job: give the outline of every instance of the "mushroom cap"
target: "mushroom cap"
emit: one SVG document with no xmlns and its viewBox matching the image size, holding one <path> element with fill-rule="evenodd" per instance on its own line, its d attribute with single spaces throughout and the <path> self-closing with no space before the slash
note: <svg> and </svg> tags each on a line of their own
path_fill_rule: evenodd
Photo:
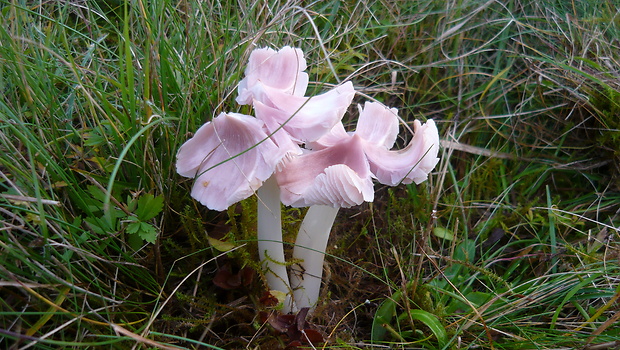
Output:
<svg viewBox="0 0 620 350">
<path fill-rule="evenodd" d="M 276 166 L 285 155 L 285 150 L 279 148 L 263 129 L 265 123 L 253 117 L 236 113 L 222 113 L 215 118 L 200 127 L 192 138 L 185 142 L 178 151 L 176 167 L 179 174 L 183 176 L 196 178 L 191 192 L 192 196 L 210 209 L 222 211 L 231 205 L 252 195 L 273 173 Z"/>
<path fill-rule="evenodd" d="M 439 144 L 439 140 L 438 131 L 433 120 L 429 119 L 424 125 L 419 120 L 415 120 L 413 124 L 414 128 L 414 135 L 409 143 L 404 149 L 392 151 L 387 149 L 370 144 L 365 144 L 364 150 L 370 164 L 370 168 L 373 174 L 380 183 L 392 186 L 396 186 L 400 183 L 408 184 L 413 182 L 419 184 L 426 180 L 429 174 L 435 167 L 439 160 L 438 156 Z"/>
<path fill-rule="evenodd" d="M 301 97 L 287 94 L 271 88 L 266 89 L 266 100 L 262 101 L 255 100 L 254 105 L 257 118 L 263 120 L 270 132 L 274 132 L 280 127 L 286 131 L 294 141 L 301 144 L 317 140 L 339 123 L 350 105 L 355 94 L 352 82 L 347 82 L 342 85 L 334 88 L 322 94 L 310 97 Z"/>
<path fill-rule="evenodd" d="M 284 167 L 276 173 L 276 178 L 281 189 L 281 201 L 286 205 L 297 207 L 316 205 L 325 205 L 335 207 L 349 207 L 360 204 L 365 201 L 372 201 L 374 197 L 373 185 L 368 162 L 364 155 L 360 138 L 354 136 L 331 147 L 316 151 L 307 151 L 303 155 L 294 158 L 285 163 Z"/>
<path fill-rule="evenodd" d="M 276 173 L 277 180 L 282 189 L 281 199 L 284 204 L 295 206 L 326 205 L 334 207 L 349 207 L 360 204 L 364 201 L 372 201 L 374 197 L 372 178 L 376 178 L 381 183 L 392 186 L 414 182 L 418 184 L 426 180 L 438 161 L 439 138 L 437 129 L 433 120 L 429 120 L 424 124 L 417 120 L 414 121 L 414 136 L 408 145 L 402 150 L 390 150 L 394 144 L 398 133 L 398 124 L 397 109 L 387 108 L 379 103 L 367 102 L 360 114 L 356 131 L 347 133 L 341 123 L 336 124 L 330 131 L 315 141 L 308 143 L 309 150 L 300 156 L 288 161 L 283 168 Z"/>
<path fill-rule="evenodd" d="M 370 143 L 378 146 L 382 146 L 388 149 L 392 148 L 398 135 L 399 129 L 398 110 L 395 108 L 389 108 L 380 103 L 372 102 L 366 102 L 359 116 L 355 132 L 347 133 L 341 123 L 336 125 L 319 139 L 309 145 L 313 149 L 321 149 L 332 146 L 340 142 L 349 135 L 355 134 L 361 137 L 365 143 Z"/>
<path fill-rule="evenodd" d="M 265 97 L 265 90 L 270 89 L 279 91 L 287 95 L 299 96 L 303 96 L 306 91 L 309 79 L 307 73 L 303 72 L 307 67 L 302 49 L 286 46 L 277 51 L 270 48 L 262 48 L 253 50 L 250 55 L 248 64 L 245 71 L 245 76 L 238 85 L 238 96 L 236 100 L 241 105 L 252 104 L 254 100 L 264 101 Z"/>
</svg>

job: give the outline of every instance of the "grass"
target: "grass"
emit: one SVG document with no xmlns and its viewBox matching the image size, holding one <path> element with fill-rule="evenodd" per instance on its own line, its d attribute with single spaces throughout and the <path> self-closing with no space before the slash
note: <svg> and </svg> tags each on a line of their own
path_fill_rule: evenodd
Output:
<svg viewBox="0 0 620 350">
<path fill-rule="evenodd" d="M 88 0 L 48 2 L 0 1 L 0 347 L 13 349 L 92 348 L 284 348 L 289 342 L 261 320 L 263 284 L 260 273 L 245 275 L 239 288 L 227 291 L 217 286 L 218 271 L 257 267 L 252 198 L 223 213 L 208 211 L 189 197 L 191 182 L 175 174 L 175 151 L 200 125 L 223 111 L 251 112 L 233 102 L 250 51 L 257 46 L 300 46 L 306 53 L 310 74 L 318 93 L 324 85 L 351 79 L 362 94 L 398 108 L 404 121 L 433 118 L 439 126 L 443 144 L 440 163 L 426 184 L 388 189 L 377 185 L 376 202 L 341 211 L 332 234 L 323 296 L 311 323 L 328 339 L 324 347 L 350 349 L 380 348 L 599 349 L 616 348 L 620 342 L 619 318 L 620 126 L 619 42 L 620 16 L 612 1 L 567 2 L 563 1 L 396 1 L 250 2 Z M 289 209 L 284 226 L 293 233 L 303 211 Z M 218 250 L 224 240 L 235 249 L 227 253 Z M 346 122 L 355 122 L 353 108 Z"/>
</svg>

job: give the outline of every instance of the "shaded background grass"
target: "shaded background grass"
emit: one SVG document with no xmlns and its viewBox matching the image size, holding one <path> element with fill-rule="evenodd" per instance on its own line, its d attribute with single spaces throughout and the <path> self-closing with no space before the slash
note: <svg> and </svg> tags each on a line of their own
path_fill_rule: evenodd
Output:
<svg viewBox="0 0 620 350">
<path fill-rule="evenodd" d="M 252 112 L 233 103 L 248 55 L 254 47 L 294 45 L 306 51 L 313 92 L 323 91 L 326 85 L 352 80 L 361 93 L 356 102 L 372 98 L 399 109 L 404 122 L 434 118 L 440 129 L 443 147 L 439 166 L 426 184 L 389 189 L 377 186 L 376 202 L 340 212 L 330 243 L 324 297 L 312 321 L 329 339 L 329 347 L 362 348 L 372 340 L 400 348 L 484 347 L 489 348 L 581 347 L 591 344 L 618 345 L 618 248 L 620 107 L 618 45 L 620 18 L 614 2 L 517 1 L 351 1 L 236 3 L 186 1 L 4 1 L 0 3 L 0 138 L 0 345 L 13 348 L 200 346 L 229 348 L 285 346 L 289 340 L 278 336 L 257 317 L 263 287 L 259 273 L 231 292 L 214 285 L 216 270 L 256 266 L 251 199 L 224 213 L 210 212 L 188 197 L 192 182 L 175 175 L 174 160 L 177 149 L 200 125 L 223 111 Z M 444 341 L 425 323 L 412 317 L 411 309 L 432 313 L 447 334 Z M 206 236 L 229 239 L 238 248 L 226 256 L 209 245 Z M 292 235 L 302 211 L 288 210 L 285 225 Z M 392 302 L 396 315 L 381 312 Z M 379 336 L 373 322 L 387 325 Z M 354 106 L 345 121 L 355 123 Z M 405 132 L 400 146 L 411 137 Z"/>
</svg>

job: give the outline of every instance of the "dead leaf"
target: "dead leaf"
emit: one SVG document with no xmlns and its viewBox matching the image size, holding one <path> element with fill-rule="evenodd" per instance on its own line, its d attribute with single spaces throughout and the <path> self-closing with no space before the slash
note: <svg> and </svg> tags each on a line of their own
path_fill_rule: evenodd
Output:
<svg viewBox="0 0 620 350">
<path fill-rule="evenodd" d="M 245 267 L 233 274 L 233 270 L 230 264 L 226 263 L 219 268 L 216 273 L 215 277 L 213 279 L 213 283 L 217 286 L 223 289 L 230 290 L 236 289 L 240 288 L 244 286 L 248 286 L 253 280 L 254 272 L 250 267 Z"/>
</svg>

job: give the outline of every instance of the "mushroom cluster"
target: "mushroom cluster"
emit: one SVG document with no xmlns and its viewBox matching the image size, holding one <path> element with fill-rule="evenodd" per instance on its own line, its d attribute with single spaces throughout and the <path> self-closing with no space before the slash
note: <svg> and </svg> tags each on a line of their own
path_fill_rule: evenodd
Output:
<svg viewBox="0 0 620 350">
<path fill-rule="evenodd" d="M 433 119 L 423 124 L 416 119 L 413 124 L 414 136 L 408 145 L 400 150 L 392 150 L 399 131 L 398 111 L 376 102 L 366 102 L 360 111 L 356 131 L 346 132 L 341 120 L 352 102 L 356 90 L 349 81 L 317 96 L 305 96 L 309 81 L 303 50 L 286 46 L 277 51 L 269 48 L 256 49 L 251 53 L 243 80 L 239 84 L 236 102 L 253 106 L 255 117 L 236 113 L 222 113 L 199 128 L 193 137 L 182 145 L 177 154 L 177 173 L 194 179 L 191 195 L 210 209 L 221 210 L 256 193 L 258 198 L 257 229 L 259 255 L 269 290 L 285 296 L 282 311 L 286 313 L 316 306 L 320 290 L 323 262 L 330 231 L 339 209 L 374 201 L 373 179 L 390 186 L 424 182 L 438 161 L 439 137 Z M 298 234 L 293 252 L 293 264 L 288 272 L 282 241 L 281 203 L 295 207 L 309 207 Z"/>
</svg>

